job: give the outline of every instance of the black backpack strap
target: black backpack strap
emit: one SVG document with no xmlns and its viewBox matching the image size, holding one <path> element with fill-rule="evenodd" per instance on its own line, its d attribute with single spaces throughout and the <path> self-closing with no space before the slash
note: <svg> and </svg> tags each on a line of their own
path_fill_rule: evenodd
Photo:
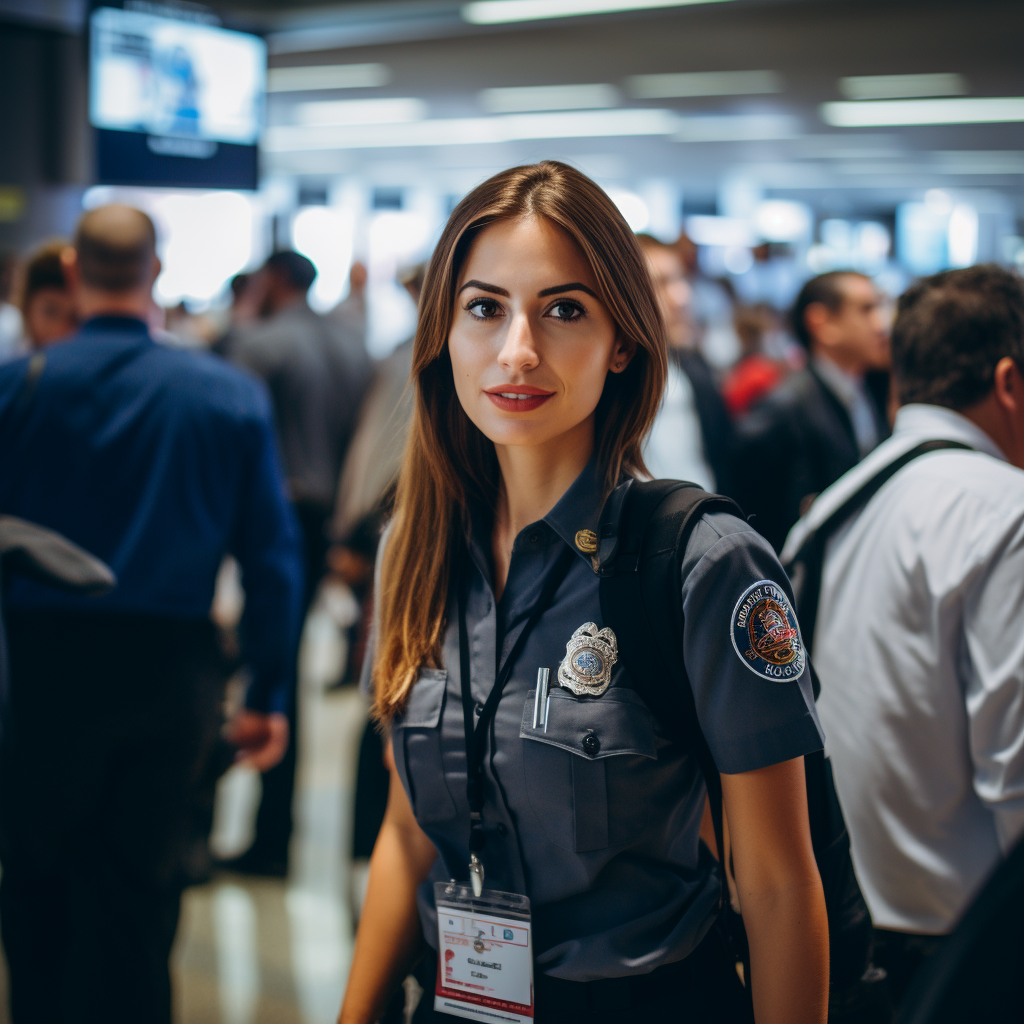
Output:
<svg viewBox="0 0 1024 1024">
<path fill-rule="evenodd" d="M 867 481 L 807 537 L 795 555 L 788 562 L 785 567 L 793 583 L 796 600 L 796 610 L 802 633 L 809 653 L 812 647 L 820 597 L 825 550 L 829 540 L 845 524 L 864 508 L 875 494 L 897 473 L 913 460 L 930 452 L 949 449 L 973 450 L 969 444 L 950 440 L 935 439 L 923 442 L 890 463 Z M 812 675 L 816 700 L 819 692 L 818 679 Z"/>
<path fill-rule="evenodd" d="M 616 631 L 619 652 L 630 674 L 632 685 L 672 740 L 695 753 L 707 787 L 720 859 L 724 856 L 721 783 L 717 767 L 701 728 L 683 660 L 682 645 L 683 626 L 681 564 L 691 532 L 705 513 L 723 511 L 742 517 L 742 512 L 731 499 L 706 492 L 696 484 L 674 481 L 635 482 L 609 500 L 602 516 L 599 570 L 602 618 Z"/>
</svg>

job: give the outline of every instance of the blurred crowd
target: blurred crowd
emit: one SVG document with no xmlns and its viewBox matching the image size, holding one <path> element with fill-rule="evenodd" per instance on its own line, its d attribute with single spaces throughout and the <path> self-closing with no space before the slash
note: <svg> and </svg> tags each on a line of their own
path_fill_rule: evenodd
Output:
<svg viewBox="0 0 1024 1024">
<path fill-rule="evenodd" d="M 324 586 L 346 587 L 362 612 L 347 628 L 349 657 L 339 686 L 358 680 L 372 606 L 373 567 L 411 416 L 412 338 L 378 361 L 367 355 L 366 267 L 353 263 L 348 296 L 330 313 L 315 313 L 306 301 L 317 268 L 297 251 L 274 252 L 261 267 L 231 280 L 229 305 L 218 315 L 158 309 L 150 296 L 159 265 L 144 226 L 125 227 L 123 207 L 90 214 L 75 240 L 50 241 L 22 259 L 6 259 L 0 267 L 0 361 L 38 360 L 36 375 L 67 373 L 68 385 L 52 402 L 85 401 L 70 378 L 95 372 L 54 354 L 111 328 L 110 317 L 131 317 L 138 334 L 184 359 L 165 369 L 139 355 L 133 386 L 144 392 L 149 374 L 161 375 L 168 401 L 192 402 L 189 424 L 165 407 L 129 425 L 137 441 L 110 457 L 128 474 L 139 472 L 148 481 L 130 494 L 119 484 L 97 498 L 112 464 L 78 483 L 76 517 L 104 518 L 104 502 L 163 501 L 177 504 L 190 532 L 166 557 L 204 580 L 190 604 L 180 603 L 172 582 L 163 597 L 138 603 L 152 623 L 196 617 L 203 601 L 210 607 L 217 569 L 228 557 L 240 564 L 248 618 L 219 618 L 215 652 L 205 661 L 221 686 L 241 667 L 274 673 L 263 698 L 227 738 L 203 740 L 186 759 L 189 776 L 187 873 L 160 883 L 173 892 L 219 868 L 283 878 L 288 873 L 298 722 L 294 676 L 297 634 L 288 614 L 268 614 L 274 580 L 288 579 L 295 619 L 300 624 Z M 644 453 L 652 477 L 691 480 L 735 499 L 778 552 L 817 497 L 850 473 L 890 437 L 900 400 L 890 382 L 890 330 L 895 300 L 864 274 L 841 270 L 807 279 L 789 310 L 738 302 L 728 280 L 706 278 L 685 235 L 672 243 L 640 234 L 665 323 L 670 357 L 667 391 Z M 214 864 L 205 845 L 213 783 L 238 749 L 261 748 L 244 730 L 261 734 L 282 715 L 294 740 L 277 764 L 267 764 L 253 845 L 232 862 Z M 1008 811 L 998 842 L 974 844 L 978 870 L 930 916 L 882 919 L 893 932 L 947 934 L 1001 851 L 1010 849 L 1024 802 L 1023 736 L 1016 732 L 1003 743 L 1000 766 L 979 783 L 956 781 L 943 799 L 968 800 L 973 785 L 986 805 Z M 380 740 L 368 726 L 361 751 L 353 857 L 368 858 L 380 822 L 387 785 Z M 31 391 L 0 370 L 0 444 L 15 444 L 15 415 L 27 422 L 38 413 Z M 77 533 L 73 525 L 62 532 L 108 562 L 120 580 L 131 579 L 137 553 L 100 529 Z M 34 940 L 14 935 L 12 902 L 0 900 L 16 998 L 40 998 L 18 973 L 19 949 L 29 955 Z M 851 820 L 855 858 L 873 915 L 887 905 L 858 831 L 866 826 Z M 12 488 L 26 487 L 38 465 L 0 471 L 0 514 L 29 515 Z M 123 370 L 129 349 L 110 341 L 94 386 L 105 387 Z M 189 435 L 180 461 L 156 440 L 146 448 L 145 433 L 175 430 Z M 80 430 L 117 431 L 123 410 L 82 417 Z M 399 282 L 416 302 L 423 282 L 423 265 L 404 267 Z M 1006 723 L 1021 725 L 1021 692 L 1004 688 Z M 159 959 L 177 915 L 171 906 L 148 955 Z M 26 591 L 10 605 L 17 615 L 49 606 Z M 154 841 L 154 848 L 135 851 L 133 868 L 170 850 Z M 112 511 L 106 521 L 145 531 L 148 526 Z M 256 452 L 263 415 L 275 443 Z M 281 523 L 273 537 L 254 515 L 257 510 Z M 5 884 L 20 851 L 3 850 Z M 933 951 L 920 945 L 898 955 L 918 961 Z M 76 596 L 59 604 L 69 615 L 84 607 Z M 221 421 L 240 425 L 238 441 L 227 438 Z M 731 337 L 732 359 L 723 362 L 722 332 Z M 110 402 L 133 405 L 127 384 Z M 59 863 L 46 870 L 73 889 Z M 946 712 L 958 721 L 973 713 L 962 706 Z M 19 665 L 20 640 L 12 636 L 12 665 Z M 277 577 L 265 570 L 272 551 L 280 568 Z M 136 297 L 117 306 L 110 298 L 120 291 Z M 815 661 L 835 662 L 817 643 Z M 200 565 L 195 552 L 201 543 L 209 557 Z M 204 397 L 214 380 L 221 397 Z M 69 921 L 84 910 L 62 908 Z M 230 500 L 209 496 L 229 488 Z M 204 444 L 219 451 L 207 460 Z"/>
</svg>

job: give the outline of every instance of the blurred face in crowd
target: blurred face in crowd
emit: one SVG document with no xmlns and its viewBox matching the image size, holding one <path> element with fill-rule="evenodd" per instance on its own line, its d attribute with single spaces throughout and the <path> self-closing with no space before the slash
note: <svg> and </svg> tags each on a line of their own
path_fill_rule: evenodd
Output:
<svg viewBox="0 0 1024 1024">
<path fill-rule="evenodd" d="M 448 344 L 457 395 L 469 419 L 497 446 L 533 446 L 563 439 L 593 437 L 594 414 L 609 372 L 624 371 L 631 354 L 619 338 L 616 324 L 601 299 L 592 268 L 566 232 L 544 217 L 530 217 L 492 223 L 476 237 L 460 274 Z"/>
<path fill-rule="evenodd" d="M 23 315 L 26 335 L 36 349 L 64 340 L 76 331 L 78 324 L 73 297 L 67 290 L 55 287 L 45 287 L 37 290 L 28 298 Z"/>
<path fill-rule="evenodd" d="M 805 314 L 808 330 L 813 340 L 815 353 L 826 356 L 847 372 L 859 374 L 875 369 L 887 369 L 890 365 L 889 329 L 881 297 L 871 280 L 851 273 L 838 283 L 844 297 L 837 310 L 832 311 L 820 303 L 811 303 Z"/>
<path fill-rule="evenodd" d="M 682 348 L 692 343 L 693 333 L 690 313 L 691 289 L 686 279 L 683 263 L 677 252 L 666 246 L 644 246 L 644 252 L 650 271 L 660 311 L 666 327 L 667 340 L 670 347 Z"/>
</svg>

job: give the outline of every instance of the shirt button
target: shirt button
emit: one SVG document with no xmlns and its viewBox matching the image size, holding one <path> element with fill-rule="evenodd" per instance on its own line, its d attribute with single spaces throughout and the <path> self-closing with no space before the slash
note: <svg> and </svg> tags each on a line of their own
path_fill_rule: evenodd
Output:
<svg viewBox="0 0 1024 1024">
<path fill-rule="evenodd" d="M 538 532 L 532 532 L 528 535 L 527 539 L 529 543 L 534 544 L 538 543 L 540 539 L 540 536 Z"/>
<path fill-rule="evenodd" d="M 600 750 L 600 740 L 594 733 L 588 733 L 583 739 L 582 746 L 585 753 L 590 756 L 595 756 Z"/>
<path fill-rule="evenodd" d="M 504 837 L 507 832 L 506 826 L 502 823 L 497 823 L 497 831 L 500 836 Z"/>
<path fill-rule="evenodd" d="M 480 702 L 476 702 L 474 706 L 474 711 L 477 716 L 481 715 L 484 709 L 484 705 Z"/>
</svg>

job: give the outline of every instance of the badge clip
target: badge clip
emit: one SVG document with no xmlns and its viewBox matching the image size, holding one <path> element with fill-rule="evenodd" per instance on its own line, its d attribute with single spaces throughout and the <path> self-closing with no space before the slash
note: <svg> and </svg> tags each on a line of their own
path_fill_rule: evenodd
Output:
<svg viewBox="0 0 1024 1024">
<path fill-rule="evenodd" d="M 471 853 L 471 857 L 469 867 L 469 876 L 473 891 L 475 897 L 479 898 L 483 890 L 484 874 L 484 866 L 475 853 Z"/>
</svg>

